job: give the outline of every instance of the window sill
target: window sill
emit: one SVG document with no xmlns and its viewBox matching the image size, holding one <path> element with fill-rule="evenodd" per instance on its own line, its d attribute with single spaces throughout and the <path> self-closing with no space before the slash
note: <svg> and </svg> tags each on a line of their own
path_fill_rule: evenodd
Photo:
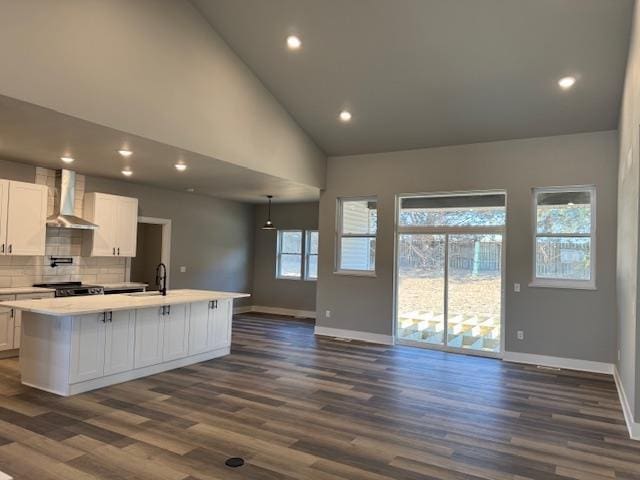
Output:
<svg viewBox="0 0 640 480">
<path fill-rule="evenodd" d="M 284 277 L 276 276 L 275 279 L 278 280 L 286 280 L 297 281 L 301 281 L 302 279 L 303 278 L 289 277 Z"/>
<path fill-rule="evenodd" d="M 335 275 L 348 276 L 365 277 L 374 278 L 377 276 L 375 272 L 368 271 L 346 270 L 339 270 L 332 273 Z"/>
<path fill-rule="evenodd" d="M 529 287 L 536 288 L 554 288 L 563 289 L 586 290 L 598 290 L 594 283 L 586 282 L 557 281 L 556 281 L 534 280 L 528 284 Z"/>
<path fill-rule="evenodd" d="M 317 278 L 305 278 L 304 281 L 307 282 L 317 282 Z"/>
</svg>

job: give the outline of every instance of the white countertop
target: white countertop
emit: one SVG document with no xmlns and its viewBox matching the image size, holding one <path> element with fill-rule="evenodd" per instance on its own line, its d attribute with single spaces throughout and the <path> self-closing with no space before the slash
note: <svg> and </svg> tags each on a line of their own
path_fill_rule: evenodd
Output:
<svg viewBox="0 0 640 480">
<path fill-rule="evenodd" d="M 0 302 L 0 305 L 17 309 L 23 311 L 55 316 L 72 316 L 96 313 L 107 311 L 131 310 L 171 305 L 248 297 L 251 295 L 244 293 L 210 291 L 200 290 L 169 290 L 166 296 L 157 295 L 151 296 L 131 296 L 126 294 L 104 295 L 96 295 L 33 300 L 10 301 Z"/>
<path fill-rule="evenodd" d="M 54 293 L 55 289 L 36 287 L 8 287 L 4 288 L 0 288 L 0 295 L 15 295 L 35 293 Z"/>
</svg>

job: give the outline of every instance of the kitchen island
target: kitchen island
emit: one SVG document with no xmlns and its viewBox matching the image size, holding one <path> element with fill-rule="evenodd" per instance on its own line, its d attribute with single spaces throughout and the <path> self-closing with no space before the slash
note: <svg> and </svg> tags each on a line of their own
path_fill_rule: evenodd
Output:
<svg viewBox="0 0 640 480">
<path fill-rule="evenodd" d="M 2 302 L 3 306 L 22 311 L 22 341 L 20 355 L 21 380 L 23 384 L 53 393 L 66 396 L 146 376 L 227 355 L 230 351 L 233 299 L 250 296 L 248 294 L 197 290 L 170 290 L 165 297 L 156 292 L 59 298 Z"/>
</svg>

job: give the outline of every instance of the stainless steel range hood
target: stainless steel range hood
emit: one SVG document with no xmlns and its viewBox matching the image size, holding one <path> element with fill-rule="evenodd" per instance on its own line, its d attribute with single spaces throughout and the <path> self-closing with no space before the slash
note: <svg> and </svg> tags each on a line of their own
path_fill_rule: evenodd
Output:
<svg viewBox="0 0 640 480">
<path fill-rule="evenodd" d="M 55 228 L 76 229 L 93 230 L 99 228 L 97 225 L 74 215 L 75 207 L 75 193 L 76 173 L 69 170 L 61 170 L 56 177 L 56 189 L 57 197 L 55 200 L 56 213 L 47 219 L 47 227 Z"/>
</svg>

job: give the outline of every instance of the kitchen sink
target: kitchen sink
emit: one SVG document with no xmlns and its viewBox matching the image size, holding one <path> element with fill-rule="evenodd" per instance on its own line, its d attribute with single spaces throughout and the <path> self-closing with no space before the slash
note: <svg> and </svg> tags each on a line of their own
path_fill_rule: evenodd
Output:
<svg viewBox="0 0 640 480">
<path fill-rule="evenodd" d="M 159 296 L 161 295 L 161 293 L 157 291 L 152 291 L 148 292 L 141 292 L 125 293 L 124 295 L 128 296 L 137 297 Z M 169 292 L 166 294 L 169 295 Z"/>
</svg>

